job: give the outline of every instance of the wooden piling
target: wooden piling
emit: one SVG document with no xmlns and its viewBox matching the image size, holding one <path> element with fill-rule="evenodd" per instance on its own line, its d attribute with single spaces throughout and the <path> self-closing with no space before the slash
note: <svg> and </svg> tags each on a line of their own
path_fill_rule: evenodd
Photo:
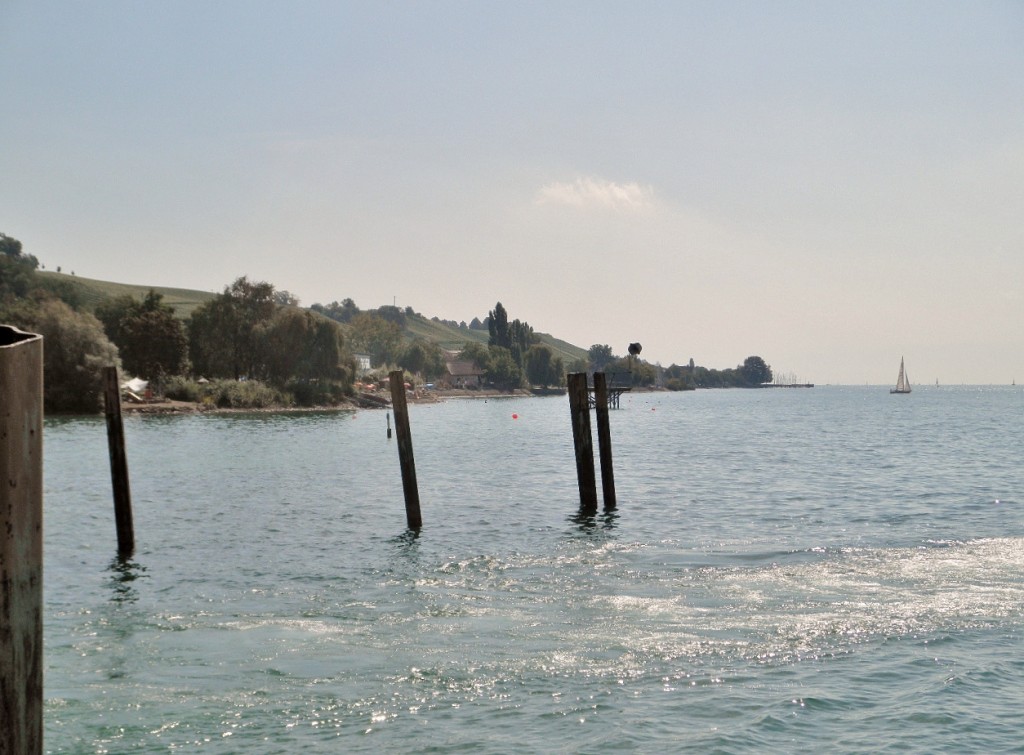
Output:
<svg viewBox="0 0 1024 755">
<path fill-rule="evenodd" d="M 609 416 L 608 393 L 605 372 L 596 372 L 593 377 L 596 414 L 604 507 L 605 512 L 615 509 L 617 504 L 616 499 L 611 441 Z"/>
<path fill-rule="evenodd" d="M 568 390 L 581 506 L 581 510 L 588 514 L 595 513 L 597 508 L 597 495 L 593 456 L 593 446 L 590 422 L 589 401 L 586 373 L 574 373 L 567 376 Z"/>
<path fill-rule="evenodd" d="M 389 372 L 389 379 L 395 422 L 403 488 L 405 499 L 408 527 L 412 530 L 419 530 L 422 526 L 419 498 L 404 382 L 404 373 L 400 371 Z"/>
<path fill-rule="evenodd" d="M 133 520 L 128 472 L 125 449 L 123 425 L 120 400 L 120 391 L 116 367 L 111 366 L 104 369 L 105 384 L 104 399 L 107 431 L 118 546 L 118 552 L 121 557 L 129 557 L 134 551 L 134 541 Z"/>
<path fill-rule="evenodd" d="M 43 417 L 43 338 L 0 324 L 0 598 L 0 753 L 35 755 L 42 752 L 43 734 L 43 531 L 42 421 Z"/>
</svg>

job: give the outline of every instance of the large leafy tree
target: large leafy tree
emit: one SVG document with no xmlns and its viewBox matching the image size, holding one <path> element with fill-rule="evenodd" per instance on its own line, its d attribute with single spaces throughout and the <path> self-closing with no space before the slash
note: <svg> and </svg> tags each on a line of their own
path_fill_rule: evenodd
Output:
<svg viewBox="0 0 1024 755">
<path fill-rule="evenodd" d="M 35 271 L 38 267 L 38 261 L 34 256 L 23 253 L 22 243 L 18 240 L 0 232 L 0 304 L 10 304 L 16 299 L 26 297 L 36 284 Z"/>
<path fill-rule="evenodd" d="M 509 329 L 510 351 L 517 364 L 524 367 L 526 353 L 531 346 L 539 342 L 539 338 L 534 334 L 533 328 L 526 323 L 516 319 L 510 324 Z"/>
<path fill-rule="evenodd" d="M 510 350 L 499 346 L 493 346 L 489 349 L 490 357 L 486 371 L 488 380 L 497 387 L 507 390 L 518 388 L 522 385 L 523 377 L 522 369 L 513 358 Z"/>
<path fill-rule="evenodd" d="M 398 360 L 398 365 L 411 374 L 420 373 L 426 380 L 431 380 L 441 376 L 446 369 L 444 351 L 435 343 L 421 339 L 416 339 L 405 348 Z"/>
<path fill-rule="evenodd" d="M 402 333 L 400 326 L 383 318 L 376 314 L 364 312 L 358 315 L 351 321 L 350 341 L 352 350 L 370 355 L 373 365 L 378 366 L 395 362 L 401 353 Z"/>
<path fill-rule="evenodd" d="M 508 349 L 515 363 L 522 369 L 524 365 L 525 355 L 530 346 L 539 342 L 539 338 L 529 324 L 516 319 L 509 323 L 507 311 L 499 301 L 493 310 L 489 312 L 488 319 L 489 338 L 488 346 Z"/>
<path fill-rule="evenodd" d="M 299 299 L 295 295 L 288 291 L 281 289 L 275 289 L 273 293 L 273 300 L 278 306 L 285 307 L 285 306 L 298 307 L 300 303 Z"/>
<path fill-rule="evenodd" d="M 188 345 L 183 325 L 174 315 L 174 309 L 163 302 L 162 295 L 151 289 L 141 301 L 128 295 L 109 300 L 98 306 L 96 312 L 109 338 L 119 349 L 125 369 L 129 373 L 150 380 L 158 379 L 163 376 L 180 374 L 184 369 L 187 361 Z"/>
<path fill-rule="evenodd" d="M 257 334 L 261 349 L 260 363 L 262 376 L 275 385 L 283 386 L 290 380 L 344 381 L 351 378 L 352 370 L 344 350 L 344 341 L 340 326 L 329 320 L 293 307 L 283 307 L 278 309 L 270 320 L 259 326 Z"/>
<path fill-rule="evenodd" d="M 396 306 L 390 305 L 384 305 L 379 307 L 376 311 L 377 316 L 382 318 L 387 321 L 396 324 L 400 329 L 405 327 L 408 315 L 413 314 L 411 307 L 404 311 Z"/>
<path fill-rule="evenodd" d="M 48 412 L 94 412 L 100 409 L 104 380 L 103 369 L 109 366 L 119 366 L 117 349 L 107 338 L 100 323 L 93 315 L 75 311 L 59 300 L 48 300 L 41 302 L 29 327 L 44 337 L 44 406 Z"/>
<path fill-rule="evenodd" d="M 360 310 L 352 298 L 346 298 L 342 300 L 340 307 L 340 320 L 343 322 L 348 322 L 361 312 Z"/>
<path fill-rule="evenodd" d="M 4 233 L 0 232 L 0 253 L 9 258 L 20 258 L 22 255 L 23 247 L 22 242 Z"/>
<path fill-rule="evenodd" d="M 291 297 L 279 297 L 270 283 L 254 283 L 243 277 L 225 289 L 224 293 L 196 309 L 189 321 L 189 347 L 194 373 L 215 377 L 239 378 L 243 376 L 267 381 L 282 388 L 290 382 L 330 384 L 343 387 L 350 382 L 355 370 L 351 357 L 346 350 L 342 327 L 327 317 L 278 302 Z"/>
<path fill-rule="evenodd" d="M 341 328 L 333 322 L 308 315 L 309 321 L 309 328 L 302 361 L 296 377 L 314 380 L 329 380 L 338 381 L 350 385 L 355 373 L 354 361 L 345 347 L 344 336 Z"/>
<path fill-rule="evenodd" d="M 424 344 L 421 340 L 415 340 L 404 349 L 397 361 L 398 366 L 410 374 L 422 373 L 426 363 L 426 352 Z"/>
<path fill-rule="evenodd" d="M 273 285 L 265 282 L 251 282 L 244 275 L 226 288 L 223 293 L 195 310 L 189 322 L 189 347 L 194 371 L 213 377 L 225 377 L 237 380 L 244 376 L 260 377 L 261 346 L 258 342 L 258 329 L 269 321 L 277 309 Z"/>
<path fill-rule="evenodd" d="M 458 360 L 472 362 L 478 369 L 486 369 L 490 357 L 490 353 L 487 346 L 475 341 L 466 341 L 458 355 Z"/>
<path fill-rule="evenodd" d="M 489 345 L 505 348 L 510 348 L 511 342 L 509 331 L 508 315 L 501 302 L 497 302 L 494 310 L 489 311 L 487 322 L 489 333 Z"/>
<path fill-rule="evenodd" d="M 103 325 L 107 337 L 118 346 L 123 342 L 121 321 L 126 318 L 130 312 L 134 311 L 139 305 L 139 300 L 129 294 L 119 296 L 106 299 L 100 302 L 95 308 L 94 314 Z"/>
<path fill-rule="evenodd" d="M 187 361 L 187 341 L 182 324 L 173 314 L 158 310 L 143 310 L 130 317 L 124 324 L 125 346 L 121 353 L 125 368 L 128 372 L 149 380 L 156 380 L 165 376 L 182 374 Z"/>
<path fill-rule="evenodd" d="M 446 356 L 445 352 L 438 344 L 431 342 L 427 342 L 426 347 L 426 359 L 423 374 L 427 380 L 433 380 L 439 378 L 445 374 L 446 370 Z"/>
<path fill-rule="evenodd" d="M 271 318 L 277 309 L 274 286 L 266 282 L 251 282 L 244 275 L 226 289 L 224 294 L 230 301 L 236 314 L 234 339 L 235 349 L 236 378 L 243 374 L 259 375 L 257 361 L 260 355 L 260 347 L 258 340 L 257 329 Z"/>
<path fill-rule="evenodd" d="M 561 384 L 564 372 L 563 361 L 555 356 L 549 347 L 542 345 L 533 345 L 527 350 L 525 360 L 525 371 L 526 377 L 530 384 L 544 387 Z"/>
<path fill-rule="evenodd" d="M 219 296 L 194 309 L 187 325 L 189 352 L 193 374 L 215 378 L 224 378 L 237 379 L 240 373 L 235 358 L 235 350 L 233 339 L 235 329 L 236 314 L 229 298 Z"/>
<path fill-rule="evenodd" d="M 256 334 L 260 350 L 258 359 L 260 376 L 275 385 L 282 386 L 294 375 L 298 372 L 304 355 L 304 347 L 307 340 L 310 324 L 306 314 L 295 308 L 284 307 L 277 310 L 271 318 L 257 325 Z"/>
<path fill-rule="evenodd" d="M 604 371 L 607 366 L 616 360 L 611 345 L 593 344 L 588 351 L 589 368 L 594 372 Z"/>
<path fill-rule="evenodd" d="M 743 381 L 746 385 L 753 386 L 771 382 L 773 378 L 772 370 L 768 364 L 759 356 L 750 356 L 744 360 L 743 366 L 737 368 L 737 372 L 741 375 Z"/>
</svg>

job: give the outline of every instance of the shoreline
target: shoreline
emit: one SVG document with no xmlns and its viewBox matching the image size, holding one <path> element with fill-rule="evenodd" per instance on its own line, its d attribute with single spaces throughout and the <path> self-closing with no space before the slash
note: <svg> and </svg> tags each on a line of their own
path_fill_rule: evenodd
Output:
<svg viewBox="0 0 1024 755">
<path fill-rule="evenodd" d="M 369 410 L 391 410 L 390 397 L 385 394 L 365 393 L 355 395 L 338 404 L 330 405 L 304 406 L 277 405 L 261 407 L 221 407 L 170 399 L 142 402 L 122 401 L 121 410 L 123 414 L 137 415 L 152 414 L 234 414 L 257 413 L 318 413 Z M 490 389 L 435 389 L 427 391 L 414 391 L 407 394 L 407 404 L 437 404 L 452 400 L 463 400 L 533 398 L 557 395 L 566 395 L 566 389 L 516 389 L 509 391 Z M 756 388 L 812 388 L 815 384 L 766 384 Z M 632 388 L 632 393 L 672 392 L 662 387 L 637 387 Z M 704 388 L 687 390 L 730 390 L 726 389 Z"/>
<path fill-rule="evenodd" d="M 121 412 L 128 415 L 213 414 L 299 413 L 320 413 L 365 410 L 391 410 L 390 396 L 368 393 L 355 395 L 338 404 L 331 405 L 301 406 L 277 405 L 261 407 L 221 407 L 199 403 L 167 399 L 144 402 L 122 401 Z M 407 394 L 407 404 L 439 404 L 451 400 L 477 400 L 525 398 L 540 398 L 556 395 L 566 395 L 565 389 L 515 389 L 509 392 L 493 389 L 435 389 L 427 391 L 414 391 Z M 663 388 L 649 387 L 635 387 L 632 393 L 648 393 L 667 391 Z"/>
<path fill-rule="evenodd" d="M 121 414 L 143 415 L 152 414 L 231 414 L 254 413 L 319 413 L 364 410 L 391 410 L 390 398 L 369 393 L 372 398 L 362 399 L 356 395 L 339 404 L 311 406 L 295 406 L 279 405 L 260 407 L 222 407 L 169 399 L 141 402 L 121 401 Z M 450 399 L 533 398 L 536 394 L 523 388 L 510 391 L 453 389 L 429 391 L 407 396 L 408 404 L 429 404 L 442 403 Z"/>
</svg>

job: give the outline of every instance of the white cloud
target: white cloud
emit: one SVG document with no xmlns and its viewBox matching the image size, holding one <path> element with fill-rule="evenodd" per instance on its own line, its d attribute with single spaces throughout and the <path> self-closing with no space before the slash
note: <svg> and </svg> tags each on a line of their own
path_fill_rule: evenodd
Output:
<svg viewBox="0 0 1024 755">
<path fill-rule="evenodd" d="M 595 178 L 578 178 L 572 182 L 554 182 L 541 187 L 537 194 L 537 203 L 542 204 L 564 205 L 582 208 L 595 208 L 621 210 L 637 210 L 649 208 L 653 205 L 654 197 L 653 187 L 643 186 L 635 182 L 627 183 L 619 183 Z"/>
</svg>

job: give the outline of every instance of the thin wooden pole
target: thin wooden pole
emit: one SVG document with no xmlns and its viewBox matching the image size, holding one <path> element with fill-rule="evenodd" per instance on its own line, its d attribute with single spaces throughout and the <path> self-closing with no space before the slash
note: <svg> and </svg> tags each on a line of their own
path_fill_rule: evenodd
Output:
<svg viewBox="0 0 1024 755">
<path fill-rule="evenodd" d="M 412 530 L 419 530 L 422 526 L 422 522 L 411 435 L 404 383 L 404 372 L 394 371 L 389 374 L 389 380 L 395 421 L 403 487 L 405 499 L 408 527 Z"/>
<path fill-rule="evenodd" d="M 120 401 L 120 392 L 116 366 L 105 367 L 105 410 L 112 483 L 119 556 L 128 557 L 133 553 L 135 548 L 129 478 L 126 458 L 123 425 Z"/>
<path fill-rule="evenodd" d="M 586 373 L 574 373 L 567 376 L 569 398 L 581 507 L 584 513 L 595 513 L 597 508 L 597 496 L 593 457 L 593 447 L 590 423 L 589 403 Z"/>
<path fill-rule="evenodd" d="M 596 372 L 593 379 L 594 383 L 595 402 L 602 484 L 605 511 L 615 510 L 617 504 L 614 477 L 609 416 L 608 395 L 605 372 Z"/>
<path fill-rule="evenodd" d="M 42 752 L 43 736 L 43 468 L 43 338 L 8 326 L 0 326 L 0 691 L 0 753 L 37 754 Z"/>
</svg>

